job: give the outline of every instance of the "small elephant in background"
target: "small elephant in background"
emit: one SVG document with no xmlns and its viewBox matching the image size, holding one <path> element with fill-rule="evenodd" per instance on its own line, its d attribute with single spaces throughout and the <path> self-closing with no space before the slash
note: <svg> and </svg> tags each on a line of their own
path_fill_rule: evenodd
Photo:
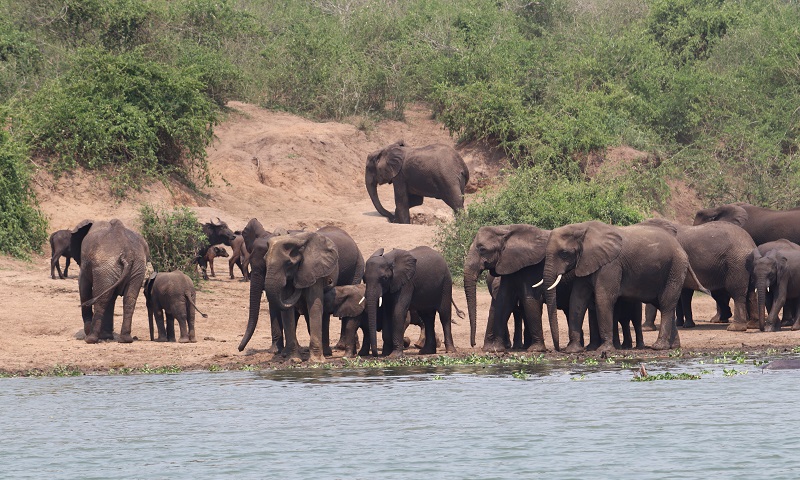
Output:
<svg viewBox="0 0 800 480">
<path fill-rule="evenodd" d="M 800 275 L 800 252 L 792 249 L 773 249 L 762 256 L 758 248 L 752 251 L 752 280 L 755 285 L 758 301 L 758 313 L 760 330 L 770 332 L 780 331 L 782 325 L 777 313 L 784 307 L 793 304 L 790 312 L 784 311 L 784 318 L 788 317 L 792 319 L 792 330 L 800 330 Z M 772 300 L 768 316 L 765 320 L 764 310 L 768 295 Z"/>
<path fill-rule="evenodd" d="M 169 341 L 176 342 L 174 323 L 177 318 L 180 330 L 180 337 L 176 340 L 181 343 L 196 343 L 195 322 L 195 310 L 204 318 L 208 316 L 196 307 L 196 292 L 192 280 L 186 275 L 179 271 L 162 273 L 154 273 L 144 282 L 144 291 L 148 313 L 149 328 L 151 341 L 165 342 Z M 158 338 L 154 338 L 154 331 L 153 322 L 154 316 L 158 331 Z M 164 320 L 166 314 L 166 327 Z"/>
<path fill-rule="evenodd" d="M 371 200 L 377 211 L 391 222 L 405 224 L 410 224 L 410 208 L 421 205 L 425 197 L 437 198 L 442 200 L 455 211 L 463 209 L 465 187 L 469 180 L 469 171 L 463 159 L 450 145 L 436 144 L 416 148 L 410 147 L 401 140 L 368 155 L 365 173 L 365 185 Z M 395 212 L 391 213 L 383 207 L 379 199 L 377 186 L 389 183 L 394 186 Z"/>
<path fill-rule="evenodd" d="M 249 268 L 250 254 L 246 247 L 244 239 L 240 232 L 235 232 L 235 238 L 231 245 L 233 252 L 228 261 L 230 278 L 234 280 L 234 265 L 238 266 L 243 276 L 242 281 L 248 281 L 250 277 Z"/>
<path fill-rule="evenodd" d="M 51 250 L 51 278 L 55 279 L 55 271 L 57 268 L 59 279 L 68 278 L 68 270 L 72 256 L 70 249 L 71 238 L 72 234 L 70 230 L 64 229 L 52 233 L 49 239 Z M 63 274 L 59 264 L 59 260 L 62 256 L 66 258 Z"/>
</svg>

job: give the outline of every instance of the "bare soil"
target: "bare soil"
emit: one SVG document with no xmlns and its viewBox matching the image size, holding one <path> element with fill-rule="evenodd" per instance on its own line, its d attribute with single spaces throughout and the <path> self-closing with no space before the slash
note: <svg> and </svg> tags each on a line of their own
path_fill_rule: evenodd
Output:
<svg viewBox="0 0 800 480">
<path fill-rule="evenodd" d="M 187 205 L 203 219 L 218 217 L 240 230 L 250 218 L 256 217 L 269 229 L 277 227 L 314 229 L 332 224 L 350 232 L 366 257 L 379 248 L 406 248 L 434 244 L 437 223 L 453 218 L 450 209 L 441 201 L 426 198 L 425 204 L 412 210 L 412 225 L 391 225 L 375 211 L 363 185 L 364 165 L 368 153 L 401 138 L 411 145 L 424 145 L 437 142 L 455 144 L 448 132 L 432 119 L 430 111 L 420 105 L 410 108 L 404 121 L 383 121 L 367 132 L 349 124 L 329 122 L 319 123 L 285 113 L 268 111 L 252 105 L 233 102 L 230 117 L 216 129 L 217 139 L 208 151 L 214 185 L 199 195 L 178 184 L 153 183 L 122 201 L 110 196 L 105 180 L 82 170 L 56 180 L 45 172 L 39 172 L 34 181 L 42 208 L 49 218 L 52 230 L 71 228 L 84 218 L 101 219 L 119 218 L 132 229 L 138 229 L 137 212 L 143 201 L 166 206 Z M 49 245 L 45 254 L 27 262 L 0 256 L 0 332 L 0 369 L 12 372 L 49 369 L 57 365 L 69 365 L 87 371 L 179 365 L 182 369 L 235 368 L 245 365 L 272 365 L 281 362 L 265 351 L 270 346 L 269 327 L 264 316 L 245 352 L 236 350 L 247 322 L 249 285 L 234 271 L 235 279 L 229 279 L 227 259 L 215 260 L 216 277 L 203 284 L 198 294 L 198 306 L 210 316 L 197 319 L 198 343 L 184 344 L 150 342 L 143 296 L 134 315 L 133 333 L 139 339 L 130 345 L 111 342 L 89 345 L 74 337 L 82 329 L 77 282 L 79 268 L 73 262 L 68 280 L 52 280 L 49 275 Z M 696 329 L 680 331 L 683 351 L 750 350 L 790 347 L 800 343 L 800 332 L 763 333 L 755 331 L 740 333 L 726 332 L 725 325 L 702 323 L 715 313 L 710 298 L 701 296 L 694 301 L 696 319 L 701 321 Z M 470 192 L 496 184 L 506 163 L 501 154 L 480 144 L 456 145 L 471 170 Z M 453 328 L 455 343 L 461 353 L 480 352 L 490 298 L 485 289 L 478 290 L 478 346 L 470 349 L 468 319 L 463 319 Z M 385 206 L 391 211 L 393 203 L 391 185 L 378 189 Z M 462 287 L 455 286 L 454 299 L 462 311 L 467 309 Z M 695 202 L 689 201 L 690 207 L 676 215 L 684 223 Z M 658 332 L 645 332 L 647 345 L 654 343 Z M 566 345 L 567 330 L 562 317 L 560 339 Z M 117 302 L 116 329 L 121 322 L 121 302 Z M 334 318 L 331 337 L 338 338 L 338 322 Z M 623 161 L 632 155 L 629 149 L 619 149 Z M 606 153 L 605 162 L 613 162 L 614 150 Z M 301 343 L 308 341 L 304 330 L 299 328 Z M 685 186 L 679 201 L 686 203 Z M 408 331 L 408 336 L 415 340 L 417 332 Z"/>
</svg>

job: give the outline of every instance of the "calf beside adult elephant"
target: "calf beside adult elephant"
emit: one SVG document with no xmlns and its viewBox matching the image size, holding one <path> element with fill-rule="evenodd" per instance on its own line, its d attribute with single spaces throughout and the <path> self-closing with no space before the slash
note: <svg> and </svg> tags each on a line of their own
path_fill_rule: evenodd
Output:
<svg viewBox="0 0 800 480">
<path fill-rule="evenodd" d="M 281 353 L 286 357 L 299 358 L 300 351 L 296 336 L 296 307 L 301 307 L 307 312 L 310 332 L 309 352 L 311 361 L 324 362 L 324 355 L 331 354 L 329 343 L 329 314 L 324 311 L 324 292 L 338 285 L 351 284 L 361 280 L 364 262 L 356 244 L 347 233 L 336 227 L 324 227 L 315 232 L 302 232 L 294 234 L 276 235 L 267 233 L 257 221 L 249 223 L 242 233 L 251 255 L 251 278 L 249 319 L 245 334 L 239 346 L 239 351 L 243 350 L 253 335 L 257 324 L 262 292 L 266 293 L 271 312 L 275 309 L 279 315 L 280 325 L 275 325 L 276 319 L 273 315 L 273 344 L 276 344 L 276 334 L 282 335 L 285 343 Z"/>
<path fill-rule="evenodd" d="M 195 321 L 195 311 L 199 312 L 203 318 L 208 317 L 196 307 L 196 292 L 192 281 L 185 273 L 178 271 L 173 272 L 153 273 L 144 283 L 144 291 L 148 314 L 148 321 L 151 341 L 176 341 L 174 325 L 177 319 L 181 335 L 176 340 L 181 343 L 196 342 Z M 154 329 L 153 324 L 154 318 L 157 327 L 158 337 L 154 339 Z"/>
<path fill-rule="evenodd" d="M 149 260 L 149 247 L 141 235 L 125 227 L 119 219 L 108 221 L 83 220 L 72 230 L 70 250 L 77 264 L 81 266 L 79 278 L 79 288 L 86 343 L 97 343 L 99 339 L 113 339 L 113 318 L 115 302 L 118 296 L 123 297 L 123 320 L 118 341 L 122 343 L 132 343 L 131 328 L 132 318 L 138 296 L 145 277 L 146 265 Z"/>
<path fill-rule="evenodd" d="M 437 198 L 442 200 L 455 211 L 463 209 L 465 187 L 469 179 L 469 171 L 461 156 L 451 147 L 443 144 L 436 144 L 415 148 L 407 146 L 402 140 L 368 155 L 365 174 L 365 184 L 371 200 L 377 211 L 391 222 L 410 224 L 410 208 L 421 205 L 425 197 Z M 379 199 L 377 186 L 389 183 L 394 186 L 395 212 L 391 213 L 383 207 Z"/>
<path fill-rule="evenodd" d="M 550 317 L 556 316 L 556 287 L 564 275 L 572 272 L 576 275 L 570 300 L 569 341 L 566 351 L 572 353 L 582 351 L 582 318 L 572 312 L 585 312 L 593 296 L 598 320 L 599 351 L 614 350 L 613 335 L 614 309 L 619 299 L 638 301 L 655 305 L 661 312 L 661 328 L 653 348 L 659 350 L 680 347 L 680 341 L 675 322 L 675 310 L 684 284 L 698 289 L 702 288 L 689 264 L 688 256 L 678 242 L 674 234 L 658 227 L 642 225 L 615 227 L 595 220 L 564 226 L 553 230 L 548 241 L 544 271 L 544 284 L 549 286 L 545 294 Z M 685 281 L 688 274 L 691 281 Z"/>
</svg>

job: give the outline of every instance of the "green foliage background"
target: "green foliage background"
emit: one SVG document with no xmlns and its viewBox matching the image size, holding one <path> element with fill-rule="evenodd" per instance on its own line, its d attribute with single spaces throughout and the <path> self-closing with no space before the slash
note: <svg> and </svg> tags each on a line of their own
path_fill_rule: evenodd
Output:
<svg viewBox="0 0 800 480">
<path fill-rule="evenodd" d="M 780 0 L 403 0 L 310 0 L 302 3 L 277 0 L 0 0 L 0 98 L 11 141 L 58 173 L 78 165 L 109 173 L 120 196 L 146 179 L 173 176 L 193 185 L 210 183 L 204 152 L 229 99 L 239 99 L 316 118 L 346 120 L 365 126 L 382 117 L 400 118 L 409 102 L 428 102 L 446 127 L 460 140 L 482 140 L 502 148 L 520 169 L 504 190 L 486 197 L 444 230 L 442 242 L 464 243 L 477 222 L 561 222 L 589 217 L 624 223 L 663 206 L 666 179 L 673 177 L 688 182 L 709 205 L 738 200 L 775 208 L 793 208 L 800 195 L 798 132 L 800 125 L 800 5 Z M 625 144 L 660 158 L 623 178 L 586 178 L 580 163 L 590 152 Z M 0 250 L 14 254 L 38 248 L 41 236 L 32 235 Z M 30 212 L 37 212 L 26 175 L 16 178 Z"/>
<path fill-rule="evenodd" d="M 187 274 L 197 285 L 201 277 L 197 272 L 195 264 L 196 252 L 207 240 L 201 225 L 193 211 L 185 207 L 176 208 L 172 210 L 163 209 L 156 206 L 145 204 L 140 208 L 139 217 L 141 225 L 141 233 L 147 242 L 150 249 L 151 262 L 156 272 L 167 272 L 179 270 Z"/>
</svg>

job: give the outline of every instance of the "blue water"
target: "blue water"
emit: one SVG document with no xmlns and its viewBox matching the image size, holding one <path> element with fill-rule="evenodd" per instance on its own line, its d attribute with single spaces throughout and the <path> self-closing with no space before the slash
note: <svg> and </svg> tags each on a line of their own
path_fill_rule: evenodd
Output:
<svg viewBox="0 0 800 480">
<path fill-rule="evenodd" d="M 306 371 L 270 373 L 236 372 L 58 378 L 0 379 L 0 478 L 418 478 L 429 479 L 498 478 L 616 478 L 647 479 L 678 478 L 797 478 L 800 473 L 800 415 L 795 411 L 800 390 L 800 371 L 763 372 L 752 365 L 692 365 L 683 369 L 696 373 L 705 368 L 713 372 L 696 381 L 631 382 L 632 371 L 620 369 L 594 372 L 524 368 L 530 372 L 526 380 L 505 372 L 482 375 L 451 370 L 440 374 L 390 370 L 378 372 Z M 722 376 L 725 368 L 750 371 L 747 375 Z M 650 374 L 664 370 L 650 365 Z"/>
</svg>

